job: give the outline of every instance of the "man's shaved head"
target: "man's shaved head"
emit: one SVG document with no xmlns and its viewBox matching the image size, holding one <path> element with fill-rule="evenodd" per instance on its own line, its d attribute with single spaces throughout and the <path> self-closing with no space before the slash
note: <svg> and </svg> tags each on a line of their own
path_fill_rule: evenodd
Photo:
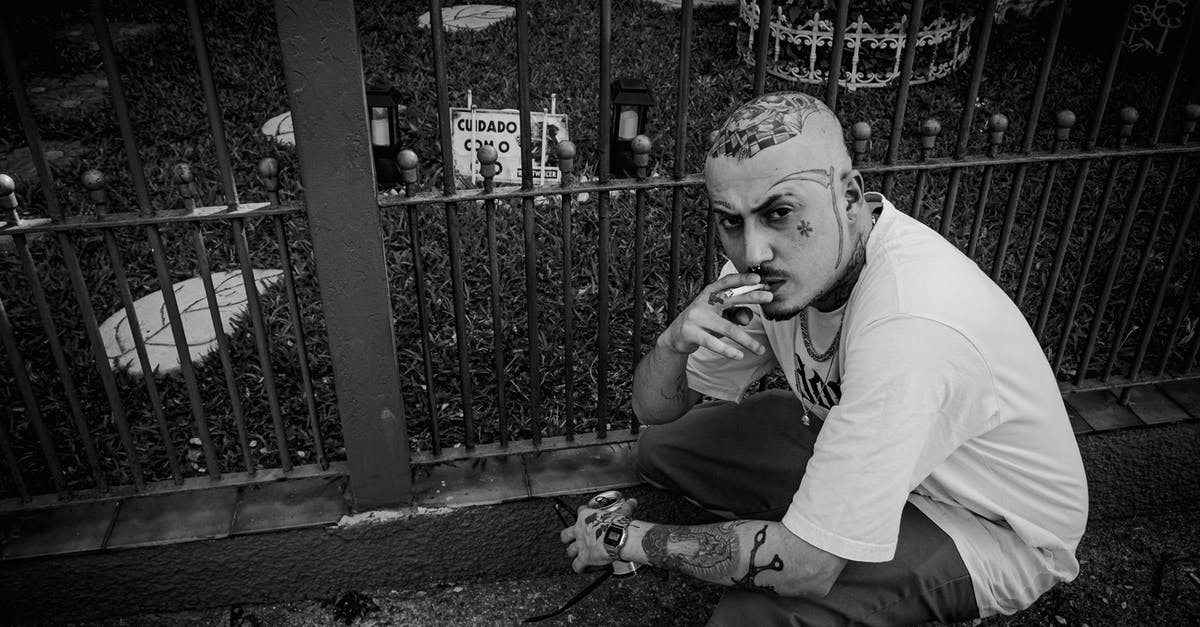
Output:
<svg viewBox="0 0 1200 627">
<path fill-rule="evenodd" d="M 833 112 L 820 100 L 800 92 L 784 92 L 762 95 L 744 104 L 732 113 L 714 135 L 713 144 L 707 155 L 709 159 L 725 157 L 740 161 L 751 158 L 766 149 L 797 139 L 802 141 L 826 144 L 840 157 L 844 156 L 845 166 L 850 166 L 841 132 L 841 126 Z M 839 158 L 830 161 L 843 161 Z"/>
</svg>

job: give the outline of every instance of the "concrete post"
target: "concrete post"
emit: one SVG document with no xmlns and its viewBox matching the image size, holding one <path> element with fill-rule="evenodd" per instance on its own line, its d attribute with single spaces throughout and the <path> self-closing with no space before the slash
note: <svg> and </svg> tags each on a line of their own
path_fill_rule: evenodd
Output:
<svg viewBox="0 0 1200 627">
<path fill-rule="evenodd" d="M 354 510 L 397 505 L 411 501 L 410 460 L 393 335 L 389 293 L 367 120 L 363 69 L 352 0 L 275 0 L 275 11 L 315 258 L 337 392 L 338 406 L 347 453 Z"/>
</svg>

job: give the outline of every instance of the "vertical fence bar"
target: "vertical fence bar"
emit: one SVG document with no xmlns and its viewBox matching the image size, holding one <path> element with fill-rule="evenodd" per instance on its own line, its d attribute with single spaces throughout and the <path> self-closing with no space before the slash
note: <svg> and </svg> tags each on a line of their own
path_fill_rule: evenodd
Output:
<svg viewBox="0 0 1200 627">
<path fill-rule="evenodd" d="M 1021 308 L 1032 271 L 1039 242 L 1056 181 L 1060 161 L 1051 161 L 1048 165 L 1037 210 L 1030 230 L 1025 257 L 1014 301 Z M 1051 153 L 1058 154 L 1063 144 L 1068 138 L 1069 131 L 1077 119 L 1071 111 L 1059 111 L 1056 117 L 1056 134 L 1051 147 Z"/>
<path fill-rule="evenodd" d="M 923 162 L 927 161 L 930 153 L 933 149 L 938 135 L 941 129 L 940 123 L 935 119 L 930 118 L 923 123 L 921 129 L 922 134 L 919 160 Z M 918 169 L 914 190 L 911 213 L 914 219 L 919 220 L 921 219 L 925 190 L 929 175 L 929 169 Z"/>
<path fill-rule="evenodd" d="M 908 25 L 901 66 L 900 82 L 896 94 L 896 100 L 886 161 L 888 165 L 896 163 L 899 153 L 904 121 L 922 17 L 924 0 L 913 0 L 907 20 Z M 890 197 L 894 186 L 895 174 L 890 171 L 885 174 L 883 185 L 883 196 Z"/>
<path fill-rule="evenodd" d="M 234 219 L 230 221 L 232 238 L 239 263 L 246 299 L 248 317 L 253 330 L 263 385 L 272 418 L 281 467 L 285 471 L 291 471 L 292 465 L 284 420 L 281 412 L 279 398 L 271 358 L 271 350 L 267 324 L 261 308 L 256 281 L 253 272 L 252 260 L 249 250 L 243 219 Z M 173 307 L 168 300 L 167 305 L 169 316 Z"/>
<path fill-rule="evenodd" d="M 537 293 L 537 268 L 538 254 L 534 204 L 533 197 L 524 197 L 523 209 L 525 244 L 525 264 L 529 344 L 530 398 L 530 425 L 535 445 L 540 444 L 542 435 L 541 380 L 540 367 L 539 317 Z M 522 156 L 522 189 L 532 189 L 533 183 L 530 87 L 530 71 L 529 12 L 527 0 L 518 0 L 516 9 L 517 15 L 518 91 Z M 601 280 L 601 298 L 607 298 L 607 284 Z M 601 324 L 607 325 L 607 310 L 605 307 L 601 313 Z M 602 93 L 606 93 L 609 85 L 601 84 Z M 601 109 L 602 120 L 607 114 L 607 109 Z M 601 239 L 605 238 L 603 220 Z M 601 135 L 607 137 L 606 128 Z M 606 205 L 601 204 L 602 213 Z M 600 193 L 602 198 L 608 194 Z"/>
<path fill-rule="evenodd" d="M 59 337 L 33 258 L 29 250 L 26 238 L 23 234 L 13 234 L 13 240 L 17 255 L 22 265 L 32 295 L 34 299 L 52 357 L 54 361 L 68 406 L 84 449 L 86 458 L 96 485 L 101 491 L 107 491 L 108 485 L 101 468 L 94 441 L 80 402 L 76 386 Z"/>
<path fill-rule="evenodd" d="M 1157 290 L 1151 312 L 1147 318 L 1147 326 L 1128 374 L 1132 378 L 1141 367 L 1153 334 L 1153 330 L 1170 284 L 1174 266 L 1178 260 L 1188 233 L 1200 196 L 1200 175 L 1197 175 L 1193 190 L 1187 202 L 1185 216 L 1176 230 L 1176 235 Z M 1187 119 L 1180 141 L 1180 145 L 1186 145 L 1200 115 L 1200 105 L 1192 103 L 1185 108 Z M 1175 166 L 1182 159 L 1177 156 Z M 1165 352 L 1170 352 L 1168 347 Z"/>
<path fill-rule="evenodd" d="M 634 250 L 633 330 L 631 341 L 631 362 L 630 376 L 632 380 L 641 357 L 643 344 L 644 291 L 645 223 L 645 211 L 646 189 L 638 189 L 635 193 L 635 227 Z M 630 142 L 638 181 L 645 180 L 648 174 L 649 153 L 651 149 L 651 141 L 646 135 L 638 135 Z M 631 431 L 637 432 L 639 428 L 637 416 L 631 416 Z"/>
<path fill-rule="evenodd" d="M 431 320 L 426 293 L 426 282 L 420 233 L 420 213 L 419 206 L 414 204 L 406 207 L 406 216 L 413 267 L 414 287 L 418 305 L 418 317 L 422 347 L 422 355 L 426 402 L 429 413 L 429 426 L 431 437 L 431 447 L 434 455 L 439 455 L 442 449 L 440 437 L 440 424 L 434 388 L 434 380 L 432 360 L 432 341 Z M 405 189 L 406 196 L 412 196 L 416 191 L 418 159 L 416 154 L 409 150 L 403 150 L 398 154 L 397 159 Z"/>
<path fill-rule="evenodd" d="M 1102 232 L 1104 219 L 1107 213 L 1121 164 L 1120 158 L 1113 158 L 1110 163 L 1104 189 L 1097 204 L 1090 234 L 1076 277 L 1075 289 L 1066 315 L 1055 354 L 1053 371 L 1057 373 L 1065 357 L 1066 346 L 1070 338 L 1070 333 L 1077 315 L 1095 254 Z"/>
<path fill-rule="evenodd" d="M 1032 152 L 1039 119 L 1052 68 L 1058 40 L 1066 8 L 1067 0 L 1058 0 L 1050 32 L 1047 37 L 1041 64 L 1021 147 L 1021 154 L 1027 155 Z M 1029 166 L 1026 162 L 1017 165 L 1011 185 L 1004 221 L 996 251 L 991 274 L 992 280 L 1000 284 L 1000 275 L 1003 269 L 1009 243 Z"/>
<path fill-rule="evenodd" d="M 686 153 L 687 149 L 687 128 L 690 94 L 690 63 L 693 34 L 693 0 L 682 0 L 680 19 L 681 29 L 677 91 L 674 163 L 673 177 L 677 180 L 682 179 L 687 173 Z M 679 277 L 681 270 L 681 242 L 684 196 L 685 190 L 681 185 L 672 189 L 672 206 L 670 240 L 667 310 L 667 323 L 675 319 L 679 297 Z M 712 263 L 706 256 L 705 270 L 707 283 Z M 712 254 L 712 247 L 706 247 L 707 254 Z M 710 231 L 712 224 L 711 218 L 708 222 Z M 771 0 L 765 0 L 769 6 Z"/>
<path fill-rule="evenodd" d="M 1149 266 L 1157 240 L 1158 234 L 1166 215 L 1182 158 L 1179 154 L 1172 159 L 1166 185 L 1162 187 L 1162 196 L 1146 238 L 1136 271 L 1132 276 L 1132 282 L 1120 321 L 1116 327 L 1117 331 L 1111 337 L 1110 344 L 1111 348 L 1101 376 L 1101 381 L 1107 381 L 1112 373 L 1131 320 L 1137 297 L 1141 289 L 1143 279 Z M 1169 277 L 1174 260 L 1169 260 L 1168 265 L 1164 267 L 1164 277 Z M 1180 225 L 1182 232 L 1186 233 L 1187 221 Z M 1153 319 L 1147 319 L 1147 325 L 1153 325 Z"/>
<path fill-rule="evenodd" d="M 995 166 L 988 164 L 983 167 L 980 188 L 977 196 L 973 220 L 969 238 L 967 256 L 974 260 L 982 229 L 983 221 L 991 195 L 990 190 L 994 176 Z M 997 157 L 1008 126 L 1008 118 L 1004 114 L 996 113 L 989 117 L 987 128 L 988 132 L 988 146 L 987 153 L 990 158 Z"/>
<path fill-rule="evenodd" d="M 968 147 L 973 126 L 977 99 L 983 73 L 986 67 L 986 59 L 997 6 L 999 0 L 986 0 L 976 43 L 976 51 L 971 77 L 965 97 L 959 124 L 959 132 L 953 155 L 956 160 L 964 157 Z M 950 173 L 939 230 L 941 235 L 948 238 L 953 221 L 958 192 L 963 174 L 963 168 L 954 168 Z M 989 186 L 991 177 L 989 168 L 987 177 Z"/>
<path fill-rule="evenodd" d="M 323 469 L 328 468 L 312 382 L 302 316 L 295 285 L 295 278 L 283 216 L 275 215 L 272 219 L 275 229 L 276 241 L 281 261 L 289 315 L 293 329 L 293 339 L 301 377 L 301 388 L 304 399 L 317 464 Z M 277 196 L 273 202 L 278 203 Z"/>
<path fill-rule="evenodd" d="M 0 298 L 0 338 L 5 348 L 16 386 L 23 400 L 27 415 L 39 442 L 53 483 L 61 498 L 65 497 L 67 486 L 61 468 L 51 435 L 45 425 L 41 411 L 34 392 L 25 361 L 19 349 L 3 300 Z"/>
<path fill-rule="evenodd" d="M 1200 202 L 1200 174 L 1197 174 L 1192 188 L 1184 215 L 1179 224 L 1173 244 L 1164 268 L 1151 310 L 1135 357 L 1127 373 L 1130 378 L 1134 377 L 1142 365 L 1170 284 L 1175 265 L 1179 260 L 1193 218 Z M 1166 356 L 1170 354 L 1170 344 L 1164 348 Z"/>
<path fill-rule="evenodd" d="M 362 62 L 352 0 L 275 0 L 275 12 L 284 70 L 294 122 L 313 248 L 328 333 L 330 350 L 355 509 L 390 506 L 411 500 L 410 459 L 393 332 L 389 294 L 367 122 Z"/>
<path fill-rule="evenodd" d="M 0 425 L 0 450 L 3 454 L 19 498 L 23 502 L 30 502 L 30 495 L 8 437 L 6 425 L 12 423 L 11 410 L 5 406 L 4 416 L 5 420 Z"/>
<path fill-rule="evenodd" d="M 39 180 L 42 184 L 42 189 L 48 213 L 54 221 L 63 220 L 64 214 L 57 197 L 53 176 L 45 156 L 45 152 L 20 71 L 8 31 L 8 23 L 0 23 L 0 62 L 3 66 L 5 78 L 13 97 L 19 120 L 29 147 L 32 161 Z"/>
<path fill-rule="evenodd" d="M 100 334 L 88 289 L 85 283 L 73 242 L 65 232 L 57 232 L 56 236 L 73 290 L 74 296 L 80 310 L 80 314 L 92 351 L 92 360 L 103 385 L 122 444 L 129 457 L 130 474 L 138 491 L 144 490 L 144 481 L 136 447 L 128 423 L 125 411 L 105 349 L 104 343 Z"/>
<path fill-rule="evenodd" d="M 608 424 L 609 297 L 609 260 L 610 196 L 608 192 L 600 191 L 597 199 L 599 235 L 598 250 L 598 303 L 597 308 L 598 330 L 596 434 L 601 438 L 606 437 Z M 598 130 L 599 161 L 596 174 L 600 183 L 606 183 L 610 177 L 611 89 L 611 50 L 612 0 L 601 0 L 599 37 L 600 89 Z"/>
<path fill-rule="evenodd" d="M 565 399 L 564 416 L 564 430 L 567 441 L 575 441 L 574 390 L 574 375 L 575 365 L 574 348 L 573 265 L 572 194 L 567 192 L 571 182 L 576 154 L 576 147 L 571 141 L 564 140 L 559 142 L 556 148 L 561 176 L 560 185 L 564 191 L 561 197 L 562 257 L 563 276 L 562 283 L 563 307 L 564 357 L 564 395 Z"/>
<path fill-rule="evenodd" d="M 206 108 L 215 151 L 220 171 L 227 204 L 232 207 L 238 205 L 238 198 L 231 160 L 223 128 L 223 119 L 212 73 L 211 64 L 203 31 L 197 0 L 186 0 L 191 34 L 206 103 Z"/>
<path fill-rule="evenodd" d="M 497 394 L 497 405 L 500 443 L 502 447 L 507 446 L 509 439 L 509 424 L 507 410 L 504 344 L 503 338 L 504 328 L 499 257 L 497 239 L 497 221 L 494 198 L 484 201 L 489 269 L 491 303 L 492 307 L 492 335 Z M 484 193 L 492 193 L 494 189 L 494 178 L 497 169 L 498 151 L 492 146 L 487 145 L 477 148 L 477 159 L 480 165 Z M 564 245 L 568 238 L 564 237 Z"/>
<path fill-rule="evenodd" d="M 830 60 L 830 72 L 826 82 L 825 104 L 833 111 L 837 112 L 837 102 L 845 41 L 846 27 L 848 19 L 850 0 L 839 0 L 834 26 L 834 35 L 831 43 Z"/>
<path fill-rule="evenodd" d="M 469 358 L 469 339 L 465 322 L 465 300 L 462 273 L 462 260 L 456 203 L 446 202 L 444 207 L 451 272 L 451 279 L 464 432 L 464 446 L 469 450 L 473 450 L 476 438 L 473 414 L 472 382 Z M 455 187 L 447 68 L 440 0 L 430 0 L 430 29 L 433 40 L 434 68 L 436 81 L 443 168 L 443 194 L 450 195 L 454 193 Z M 521 62 L 525 63 L 525 82 L 520 90 L 522 101 L 522 157 L 529 155 L 528 110 L 528 55 L 518 59 L 519 75 Z M 518 49 L 528 37 L 527 10 L 519 3 L 517 8 L 518 36 Z M 524 176 L 531 186 L 531 168 L 527 160 L 523 160 Z M 536 344 L 535 324 L 530 325 L 531 341 Z M 536 361 L 535 352 L 531 349 L 531 363 Z M 531 387 L 537 387 L 537 381 L 531 378 Z M 528 199 L 530 212 L 533 199 Z M 524 32 L 520 27 L 525 21 Z"/>
<path fill-rule="evenodd" d="M 154 209 L 149 194 L 149 190 L 138 148 L 126 99 L 123 90 L 115 53 L 103 7 L 103 0 L 91 0 L 91 11 L 94 30 L 102 57 L 114 111 L 119 125 L 130 173 L 133 183 L 140 213 L 153 213 Z"/>
<path fill-rule="evenodd" d="M 199 272 L 204 287 L 210 315 L 210 321 L 215 331 L 218 355 L 221 362 L 227 390 L 229 396 L 240 448 L 246 472 L 253 474 L 256 470 L 256 464 L 252 456 L 242 404 L 230 353 L 228 339 L 223 330 L 223 323 L 219 313 L 220 309 L 217 301 L 215 285 L 213 284 L 205 240 L 199 225 L 192 227 L 192 243 L 196 254 Z"/>
<path fill-rule="evenodd" d="M 184 483 L 178 457 L 164 412 L 153 366 L 149 358 L 121 254 L 114 235 L 111 229 L 103 229 L 102 235 L 110 262 L 119 297 L 126 314 L 126 322 L 135 347 L 135 352 L 142 370 L 142 377 L 155 419 L 174 481 L 178 485 Z"/>
<path fill-rule="evenodd" d="M 186 335 L 174 290 L 166 255 L 166 250 L 157 225 L 149 224 L 145 229 L 157 273 L 157 277 L 179 361 L 180 371 L 183 377 L 189 398 L 192 415 L 204 451 L 206 466 L 209 477 L 215 480 L 220 479 L 220 469 L 219 458 L 213 443 L 198 384 L 193 368 Z M 256 299 L 249 293 L 254 287 L 252 281 L 246 285 L 248 301 L 253 307 Z"/>
<path fill-rule="evenodd" d="M 754 95 L 761 95 L 765 92 L 766 62 L 770 31 L 770 17 L 774 11 L 773 0 L 758 0 L 759 10 L 759 21 L 756 29 L 755 44 L 755 71 L 753 85 Z"/>
</svg>

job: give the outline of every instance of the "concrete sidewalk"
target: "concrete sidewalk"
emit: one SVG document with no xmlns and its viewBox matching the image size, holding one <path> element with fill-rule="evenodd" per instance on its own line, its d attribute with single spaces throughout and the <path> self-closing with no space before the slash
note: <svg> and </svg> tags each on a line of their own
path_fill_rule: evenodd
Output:
<svg viewBox="0 0 1200 627">
<path fill-rule="evenodd" d="M 1030 609 L 1016 616 L 985 621 L 984 625 L 1200 625 L 1200 589 L 1190 577 L 1200 566 L 1200 425 L 1195 422 L 1080 437 L 1080 444 L 1088 470 L 1092 497 L 1090 525 L 1079 550 L 1083 572 L 1075 581 L 1055 588 Z M 205 611 L 147 615 L 89 624 L 109 626 L 122 625 L 513 625 L 529 616 L 551 611 L 584 587 L 591 577 L 570 574 L 565 557 L 557 553 L 537 557 L 549 566 L 534 574 L 515 562 L 511 580 L 437 580 L 391 587 L 381 580 L 377 588 L 349 591 L 339 597 L 278 604 L 225 607 Z M 565 614 L 543 625 L 702 625 L 719 597 L 720 588 L 649 569 L 627 581 L 610 581 Z M 352 568 L 353 565 L 313 564 L 313 569 Z M 1161 566 L 1161 589 L 1155 594 L 1155 578 Z M 546 569 L 562 574 L 544 576 Z M 399 573 L 396 580 L 412 581 Z M 1170 562 L 1172 556 L 1191 556 Z"/>
</svg>

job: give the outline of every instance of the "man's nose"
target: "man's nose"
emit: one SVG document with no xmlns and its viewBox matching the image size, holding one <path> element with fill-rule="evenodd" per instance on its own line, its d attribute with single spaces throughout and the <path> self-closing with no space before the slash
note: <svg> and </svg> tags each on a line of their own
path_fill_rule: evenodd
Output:
<svg viewBox="0 0 1200 627">
<path fill-rule="evenodd" d="M 756 267 L 772 260 L 773 256 L 772 248 L 768 237 L 757 229 L 747 229 L 745 240 L 745 262 L 748 267 Z"/>
</svg>

